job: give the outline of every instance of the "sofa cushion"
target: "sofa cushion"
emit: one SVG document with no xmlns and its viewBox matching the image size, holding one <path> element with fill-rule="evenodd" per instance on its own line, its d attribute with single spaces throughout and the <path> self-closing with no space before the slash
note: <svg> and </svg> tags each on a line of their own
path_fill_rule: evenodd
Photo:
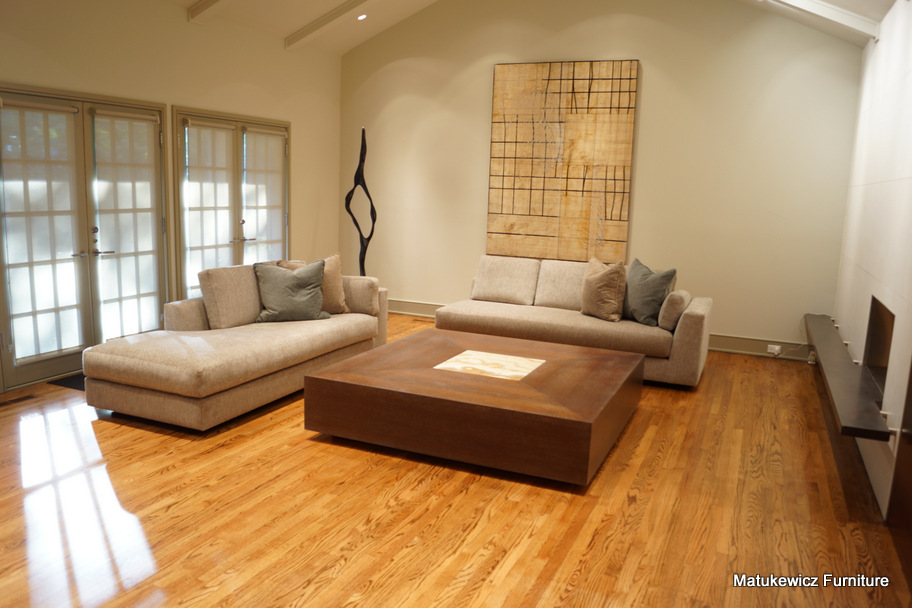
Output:
<svg viewBox="0 0 912 608">
<path fill-rule="evenodd" d="M 527 258 L 483 255 L 480 260 L 471 295 L 472 300 L 479 300 L 528 305 L 532 305 L 534 301 L 540 266 L 538 259 Z"/>
<path fill-rule="evenodd" d="M 627 272 L 627 289 L 624 307 L 624 317 L 649 326 L 658 326 L 658 317 L 662 304 L 672 288 L 676 273 L 675 269 L 659 272 L 654 272 L 635 258 Z"/>
<path fill-rule="evenodd" d="M 293 270 L 276 265 L 264 264 L 254 264 L 254 270 L 257 278 L 261 302 L 263 309 L 257 318 L 257 322 L 298 321 L 325 318 L 330 315 L 322 310 L 322 288 L 324 260 L 318 261 Z"/>
<path fill-rule="evenodd" d="M 581 292 L 581 312 L 587 315 L 594 316 L 607 321 L 616 322 L 620 321 L 623 312 L 626 288 L 626 269 L 622 263 L 612 264 L 605 264 L 593 257 L 588 264 Z"/>
<path fill-rule="evenodd" d="M 681 316 L 692 300 L 691 294 L 684 290 L 675 290 L 668 295 L 663 303 L 658 316 L 658 326 L 672 332 L 674 331 Z"/>
<path fill-rule="evenodd" d="M 341 314 L 350 312 L 346 302 L 343 286 L 341 256 L 337 253 L 323 259 L 325 264 L 324 269 L 322 288 L 323 304 L 322 309 L 331 314 Z M 306 262 L 284 260 L 277 263 L 282 267 L 294 270 L 306 264 Z"/>
<path fill-rule="evenodd" d="M 541 261 L 534 302 L 535 306 L 544 306 L 579 311 L 581 307 L 581 287 L 588 265 L 583 262 L 545 259 Z"/>
<path fill-rule="evenodd" d="M 333 315 L 322 321 L 295 321 L 284 323 L 253 323 L 225 329 L 197 331 L 155 331 L 113 339 L 85 350 L 83 358 L 84 373 L 88 377 L 197 398 L 214 394 L 353 344 L 374 338 L 378 333 L 378 317 L 361 314 Z"/>
<path fill-rule="evenodd" d="M 261 305 L 256 275 L 251 265 L 214 268 L 201 271 L 198 275 L 203 300 L 210 328 L 219 329 L 234 327 L 255 322 L 261 310 Z"/>
<path fill-rule="evenodd" d="M 668 358 L 671 351 L 673 334 L 658 327 L 651 327 L 629 320 L 612 323 L 574 311 L 547 307 L 526 306 L 485 301 L 463 300 L 437 309 L 435 323 L 438 328 L 577 345 L 639 353 L 649 357 Z"/>
</svg>

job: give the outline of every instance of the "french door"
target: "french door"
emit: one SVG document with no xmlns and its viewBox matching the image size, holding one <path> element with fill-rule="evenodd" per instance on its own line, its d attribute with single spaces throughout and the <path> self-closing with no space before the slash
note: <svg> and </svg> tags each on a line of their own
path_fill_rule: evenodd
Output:
<svg viewBox="0 0 912 608">
<path fill-rule="evenodd" d="M 178 133 L 177 171 L 180 181 L 181 230 L 183 237 L 183 287 L 187 298 L 200 295 L 197 275 L 202 269 L 282 259 L 286 252 L 288 172 L 288 127 L 282 124 L 264 124 L 243 120 L 200 115 L 199 111 L 178 110 L 175 117 Z"/>
<path fill-rule="evenodd" d="M 159 328 L 163 296 L 161 168 L 161 111 L 54 98 L 0 93 L 0 211 L 2 215 L 4 286 L 4 323 L 0 324 L 3 385 L 7 388 L 79 370 L 84 348 L 110 338 Z"/>
</svg>

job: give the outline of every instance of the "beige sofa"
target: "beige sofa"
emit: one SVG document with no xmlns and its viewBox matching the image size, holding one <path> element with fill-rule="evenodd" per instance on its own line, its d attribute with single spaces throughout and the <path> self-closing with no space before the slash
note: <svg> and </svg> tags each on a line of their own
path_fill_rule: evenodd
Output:
<svg viewBox="0 0 912 608">
<path fill-rule="evenodd" d="M 94 407 L 199 430 L 205 430 L 303 388 L 305 375 L 322 367 L 387 342 L 387 293 L 374 277 L 342 277 L 340 268 L 336 277 L 335 308 L 323 319 L 274 322 L 255 322 L 262 310 L 256 275 L 252 266 L 236 266 L 200 272 L 202 297 L 165 304 L 164 330 L 123 337 L 87 349 L 83 356 L 87 403 Z"/>
<path fill-rule="evenodd" d="M 626 318 L 613 322 L 583 313 L 583 285 L 590 264 L 582 262 L 491 256 L 482 256 L 473 284 L 471 298 L 447 305 L 437 310 L 435 324 L 439 328 L 578 345 L 645 354 L 644 379 L 695 387 L 700 379 L 708 351 L 709 325 L 712 299 L 703 297 L 692 297 L 688 292 L 671 287 L 663 301 L 654 327 Z"/>
</svg>

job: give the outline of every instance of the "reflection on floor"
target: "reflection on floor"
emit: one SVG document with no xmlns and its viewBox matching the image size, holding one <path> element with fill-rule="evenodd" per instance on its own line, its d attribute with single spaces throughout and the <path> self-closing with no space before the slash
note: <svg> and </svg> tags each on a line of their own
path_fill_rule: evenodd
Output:
<svg viewBox="0 0 912 608">
<path fill-rule="evenodd" d="M 27 553 L 32 606 L 61 606 L 62 598 L 69 598 L 74 587 L 81 606 L 97 606 L 155 573 L 156 565 L 139 520 L 122 508 L 110 480 L 91 424 L 97 417 L 95 410 L 82 403 L 25 415 L 19 420 L 19 435 L 22 488 L 26 490 L 23 501 L 27 540 Z"/>
</svg>

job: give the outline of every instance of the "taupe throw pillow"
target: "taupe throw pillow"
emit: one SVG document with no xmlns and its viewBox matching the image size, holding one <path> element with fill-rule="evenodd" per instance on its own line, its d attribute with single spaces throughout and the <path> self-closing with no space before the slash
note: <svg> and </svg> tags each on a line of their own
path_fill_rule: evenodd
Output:
<svg viewBox="0 0 912 608">
<path fill-rule="evenodd" d="M 324 261 L 320 260 L 293 270 L 276 265 L 264 264 L 255 264 L 254 268 L 257 278 L 261 302 L 263 309 L 257 318 L 257 322 L 266 322 L 310 320 L 330 317 L 328 313 L 322 311 L 322 295 L 321 288 L 323 279 Z"/>
<path fill-rule="evenodd" d="M 614 322 L 620 321 L 622 315 L 626 288 L 626 271 L 623 263 L 613 264 L 604 264 L 593 257 L 589 262 L 582 288 L 582 302 L 581 313 Z"/>
<path fill-rule="evenodd" d="M 658 326 L 658 317 L 662 304 L 670 291 L 677 271 L 673 269 L 656 273 L 635 259 L 627 272 L 627 290 L 624 307 L 624 317 L 634 320 L 645 325 Z"/>
</svg>

